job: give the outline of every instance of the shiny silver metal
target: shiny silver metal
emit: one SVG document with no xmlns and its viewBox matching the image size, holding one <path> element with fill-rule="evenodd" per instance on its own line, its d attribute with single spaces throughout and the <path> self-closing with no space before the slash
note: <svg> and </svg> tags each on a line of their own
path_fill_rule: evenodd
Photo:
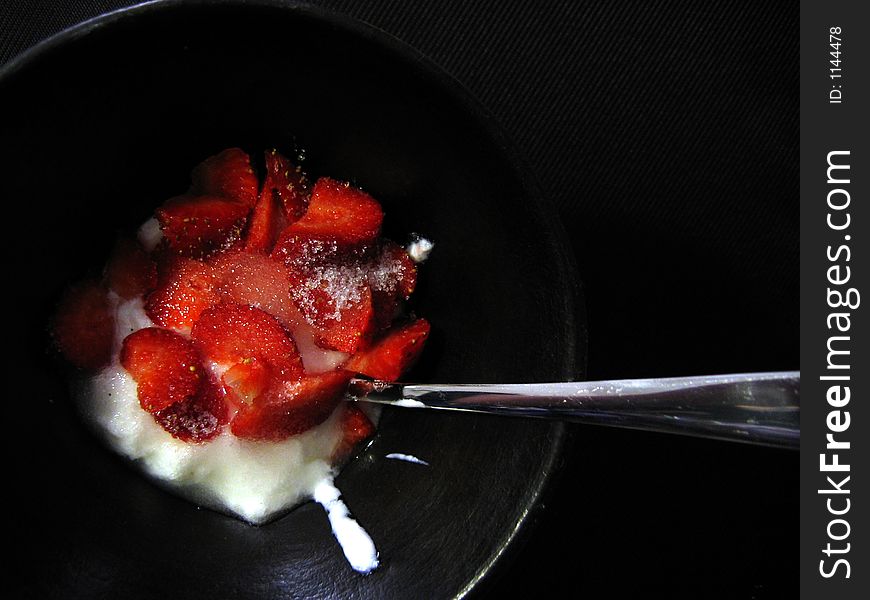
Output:
<svg viewBox="0 0 870 600">
<path fill-rule="evenodd" d="M 402 406 L 557 419 L 576 422 L 664 432 L 795 449 L 799 448 L 800 390 L 800 373 L 796 371 L 705 376 L 585 382 L 518 384 L 401 384 L 359 379 L 352 380 L 351 397 L 356 400 Z"/>
</svg>

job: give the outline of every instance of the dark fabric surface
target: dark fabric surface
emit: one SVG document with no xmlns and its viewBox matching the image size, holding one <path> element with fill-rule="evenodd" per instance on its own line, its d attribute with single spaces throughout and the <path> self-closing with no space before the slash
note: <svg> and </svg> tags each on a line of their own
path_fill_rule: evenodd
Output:
<svg viewBox="0 0 870 600">
<path fill-rule="evenodd" d="M 422 51 L 468 88 L 494 115 L 514 141 L 561 217 L 574 248 L 589 307 L 589 378 L 657 376 L 798 368 L 798 237 L 798 3 L 785 1 L 724 2 L 595 0 L 530 3 L 512 1 L 322 0 L 311 2 L 369 22 Z M 512 567 L 484 590 L 494 598 L 511 591 L 599 597 L 654 590 L 675 598 L 791 596 L 797 589 L 798 513 L 797 454 L 659 435 L 576 427 L 576 443 L 565 473 L 537 527 Z M 0 3 L 0 64 L 63 27 L 133 2 L 113 1 L 12 0 Z"/>
</svg>

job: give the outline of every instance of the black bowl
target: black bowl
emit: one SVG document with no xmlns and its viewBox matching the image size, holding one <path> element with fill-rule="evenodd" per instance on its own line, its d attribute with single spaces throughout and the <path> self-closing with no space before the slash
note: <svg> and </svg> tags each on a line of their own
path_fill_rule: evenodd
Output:
<svg viewBox="0 0 870 600">
<path fill-rule="evenodd" d="M 381 568 L 364 577 L 347 566 L 320 507 L 310 503 L 259 529 L 195 506 L 156 487 L 91 437 L 73 414 L 63 379 L 47 348 L 46 323 L 61 289 L 105 260 L 116 231 L 136 227 L 165 198 L 185 189 L 191 166 L 225 147 L 305 149 L 309 173 L 352 180 L 381 200 L 387 215 L 386 234 L 400 241 L 412 231 L 434 239 L 437 248 L 422 272 L 414 309 L 433 323 L 431 342 L 411 379 L 450 382 L 502 382 L 564 380 L 581 377 L 585 351 L 585 328 L 575 279 L 560 227 L 508 143 L 476 100 L 418 53 L 368 26 L 306 6 L 250 2 L 168 2 L 144 5 L 89 22 L 43 43 L 6 67 L 0 75 L 0 106 L 3 115 L 2 186 L 14 234 L 5 236 L 7 268 L 17 307 L 6 339 L 16 340 L 16 359 L 8 412 L 17 511 L 12 535 L 17 572 L 12 585 L 19 593 L 49 598 L 454 597 L 473 589 L 507 558 L 531 520 L 557 467 L 566 436 L 563 425 L 537 421 L 388 410 L 375 441 L 336 480 L 353 514 L 370 533 L 380 552 Z M 429 467 L 384 459 L 387 452 L 409 453 L 428 460 Z"/>
</svg>

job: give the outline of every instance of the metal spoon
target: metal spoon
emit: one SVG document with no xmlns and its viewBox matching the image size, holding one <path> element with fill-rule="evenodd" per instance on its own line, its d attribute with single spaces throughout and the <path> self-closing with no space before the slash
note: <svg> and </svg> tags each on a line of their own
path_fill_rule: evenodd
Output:
<svg viewBox="0 0 870 600">
<path fill-rule="evenodd" d="M 350 390 L 351 399 L 390 405 L 557 419 L 568 421 L 672 433 L 795 449 L 799 448 L 800 389 L 800 371 L 605 381 L 519 384 L 402 384 L 354 378 Z"/>
</svg>

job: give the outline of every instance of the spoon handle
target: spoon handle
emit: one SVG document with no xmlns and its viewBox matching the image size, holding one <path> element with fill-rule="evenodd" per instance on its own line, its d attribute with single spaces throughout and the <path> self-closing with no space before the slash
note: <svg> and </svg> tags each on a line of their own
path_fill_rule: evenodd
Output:
<svg viewBox="0 0 870 600">
<path fill-rule="evenodd" d="M 795 371 L 761 373 L 605 381 L 520 384 L 398 384 L 358 379 L 352 380 L 351 395 L 357 400 L 405 406 L 546 418 L 585 423 L 681 434 L 787 448 L 799 448 L 800 393 L 800 373 Z"/>
</svg>

